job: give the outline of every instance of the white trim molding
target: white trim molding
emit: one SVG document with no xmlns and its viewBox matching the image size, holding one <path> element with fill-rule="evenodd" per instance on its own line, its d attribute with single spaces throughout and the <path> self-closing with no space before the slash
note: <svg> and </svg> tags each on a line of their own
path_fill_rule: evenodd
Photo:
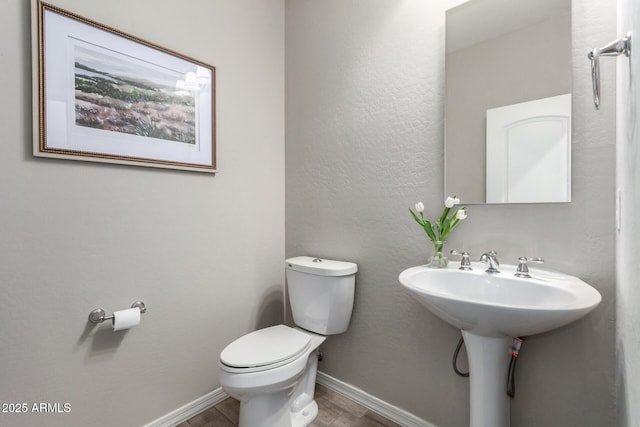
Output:
<svg viewBox="0 0 640 427">
<path fill-rule="evenodd" d="M 225 391 L 220 387 L 211 392 L 183 406 L 144 426 L 145 427 L 173 427 L 204 411 L 209 408 L 214 406 L 229 397 Z"/>
<path fill-rule="evenodd" d="M 405 427 L 438 427 L 406 411 L 369 394 L 358 388 L 318 371 L 316 379 L 317 383 L 337 393 L 390 420 Z M 217 404 L 229 397 L 221 387 L 179 408 L 144 426 L 145 427 L 173 427 Z"/>
<path fill-rule="evenodd" d="M 333 391 L 346 397 L 374 412 L 392 421 L 405 427 L 436 427 L 436 426 L 406 411 L 369 394 L 358 388 L 334 378 L 318 370 L 316 379 L 318 384 L 322 385 Z"/>
</svg>

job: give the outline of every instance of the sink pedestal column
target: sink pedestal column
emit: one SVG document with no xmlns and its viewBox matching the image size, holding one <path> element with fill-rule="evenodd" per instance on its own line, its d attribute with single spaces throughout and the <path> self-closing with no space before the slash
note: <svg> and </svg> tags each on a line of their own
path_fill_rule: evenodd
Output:
<svg viewBox="0 0 640 427">
<path fill-rule="evenodd" d="M 462 330 L 469 362 L 470 398 L 470 427 L 510 427 L 510 400 L 506 393 L 506 386 L 509 357 L 508 349 L 511 341 L 510 337 L 490 337 L 478 335 Z"/>
</svg>

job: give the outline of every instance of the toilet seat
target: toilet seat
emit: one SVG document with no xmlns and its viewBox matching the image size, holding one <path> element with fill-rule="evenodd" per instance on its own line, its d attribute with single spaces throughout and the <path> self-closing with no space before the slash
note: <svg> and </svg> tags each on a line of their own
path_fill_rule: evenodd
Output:
<svg viewBox="0 0 640 427">
<path fill-rule="evenodd" d="M 228 371 L 248 373 L 272 369 L 286 364 L 299 357 L 306 352 L 310 345 L 311 339 L 309 335 L 284 325 L 277 325 L 252 332 L 239 338 L 227 346 L 220 355 L 220 362 Z"/>
</svg>

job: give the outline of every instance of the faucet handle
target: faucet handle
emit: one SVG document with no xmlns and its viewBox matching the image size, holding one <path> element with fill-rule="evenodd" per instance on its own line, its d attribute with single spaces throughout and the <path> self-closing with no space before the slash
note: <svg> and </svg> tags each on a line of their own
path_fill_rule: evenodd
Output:
<svg viewBox="0 0 640 427">
<path fill-rule="evenodd" d="M 451 250 L 450 253 L 451 255 L 460 256 L 462 257 L 459 269 L 462 270 L 469 271 L 467 270 L 472 270 L 470 262 L 470 258 L 469 253 L 465 251 L 463 252 L 459 252 L 455 250 Z"/>
<path fill-rule="evenodd" d="M 532 276 L 529 274 L 528 263 L 529 262 L 544 263 L 544 259 L 540 257 L 533 258 L 519 257 L 519 262 L 516 273 L 514 275 L 517 277 L 529 278 Z"/>
</svg>

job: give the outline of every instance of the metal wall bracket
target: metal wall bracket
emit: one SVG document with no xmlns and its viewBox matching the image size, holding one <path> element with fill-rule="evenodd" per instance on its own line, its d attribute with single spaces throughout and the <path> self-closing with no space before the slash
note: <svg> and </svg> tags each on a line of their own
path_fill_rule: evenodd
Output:
<svg viewBox="0 0 640 427">
<path fill-rule="evenodd" d="M 595 48 L 588 52 L 587 58 L 591 61 L 592 80 L 594 103 L 596 109 L 599 109 L 600 103 L 600 73 L 599 60 L 600 56 L 616 56 L 623 54 L 628 57 L 631 55 L 631 33 L 628 33 L 624 38 L 618 39 L 600 48 Z"/>
</svg>

